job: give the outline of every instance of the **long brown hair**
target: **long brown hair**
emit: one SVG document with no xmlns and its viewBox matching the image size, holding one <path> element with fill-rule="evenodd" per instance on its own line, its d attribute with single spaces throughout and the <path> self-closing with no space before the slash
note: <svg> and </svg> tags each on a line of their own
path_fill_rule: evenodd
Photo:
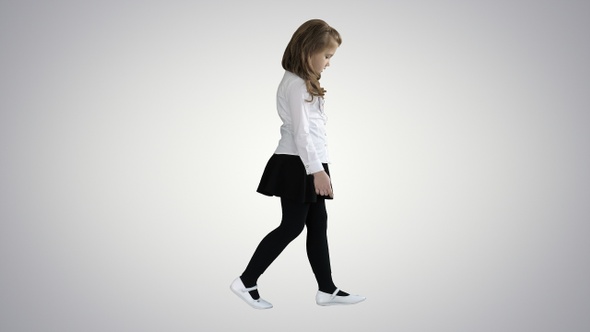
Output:
<svg viewBox="0 0 590 332">
<path fill-rule="evenodd" d="M 325 21 L 318 19 L 313 19 L 304 23 L 296 30 L 286 48 L 282 60 L 282 68 L 293 73 L 305 80 L 307 89 L 311 96 L 312 100 L 314 96 L 323 97 L 327 91 L 320 86 L 319 80 L 322 75 L 313 71 L 309 62 L 309 57 L 329 47 L 330 43 L 335 42 L 340 46 L 342 42 L 341 37 L 337 30 L 328 25 Z"/>
</svg>

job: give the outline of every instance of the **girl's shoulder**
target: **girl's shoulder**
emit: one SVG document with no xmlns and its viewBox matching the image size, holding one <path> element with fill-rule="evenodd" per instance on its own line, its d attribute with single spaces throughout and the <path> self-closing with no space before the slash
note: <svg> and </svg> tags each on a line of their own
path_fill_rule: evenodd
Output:
<svg viewBox="0 0 590 332">
<path fill-rule="evenodd" d="M 302 78 L 295 74 L 291 72 L 287 71 L 286 70 L 279 86 L 279 89 L 287 90 L 291 90 L 295 89 L 300 90 L 307 90 L 305 81 Z"/>
</svg>

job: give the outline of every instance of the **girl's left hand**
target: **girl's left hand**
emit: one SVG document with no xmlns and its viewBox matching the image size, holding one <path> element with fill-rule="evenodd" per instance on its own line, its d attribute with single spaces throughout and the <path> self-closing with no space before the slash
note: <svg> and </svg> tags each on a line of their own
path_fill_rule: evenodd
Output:
<svg viewBox="0 0 590 332">
<path fill-rule="evenodd" d="M 328 196 L 332 198 L 333 198 L 333 192 L 329 175 L 324 171 L 323 171 L 318 172 L 313 174 L 314 178 L 314 185 L 316 194 L 322 196 Z"/>
</svg>

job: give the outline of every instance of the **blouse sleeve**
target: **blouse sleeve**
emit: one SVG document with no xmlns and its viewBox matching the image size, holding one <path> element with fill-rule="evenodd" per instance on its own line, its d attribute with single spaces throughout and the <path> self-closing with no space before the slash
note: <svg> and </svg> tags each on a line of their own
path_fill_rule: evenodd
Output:
<svg viewBox="0 0 590 332">
<path fill-rule="evenodd" d="M 288 100 L 287 103 L 292 122 L 293 130 L 293 138 L 296 146 L 297 152 L 301 159 L 305 167 L 307 174 L 312 174 L 324 170 L 324 169 L 312 140 L 310 133 L 310 119 L 309 115 L 311 103 L 305 100 L 310 100 L 310 96 L 305 86 L 293 85 L 289 90 L 287 96 Z"/>
</svg>

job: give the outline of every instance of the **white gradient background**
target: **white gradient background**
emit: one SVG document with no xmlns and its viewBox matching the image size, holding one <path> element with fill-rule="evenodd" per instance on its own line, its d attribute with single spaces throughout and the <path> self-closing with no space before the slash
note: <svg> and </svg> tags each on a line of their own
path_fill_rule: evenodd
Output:
<svg viewBox="0 0 590 332">
<path fill-rule="evenodd" d="M 231 1 L 0 1 L 0 331 L 240 331 L 325 331 L 557 331 L 580 332 L 590 330 L 590 49 L 590 3 L 586 1 L 326 1 Z M 254 193 L 260 174 L 279 137 L 274 95 L 283 72 L 279 60 L 292 33 L 305 19 L 323 18 L 341 32 L 344 42 L 322 80 L 326 89 L 336 200 L 329 202 L 331 255 L 335 282 L 346 290 L 368 296 L 367 302 L 351 307 L 318 307 L 314 302 L 316 285 L 305 255 L 304 234 L 294 241 L 259 281 L 262 294 L 276 306 L 270 311 L 253 311 L 228 290 L 229 283 L 242 271 L 259 240 L 280 222 L 279 200 Z"/>
</svg>

